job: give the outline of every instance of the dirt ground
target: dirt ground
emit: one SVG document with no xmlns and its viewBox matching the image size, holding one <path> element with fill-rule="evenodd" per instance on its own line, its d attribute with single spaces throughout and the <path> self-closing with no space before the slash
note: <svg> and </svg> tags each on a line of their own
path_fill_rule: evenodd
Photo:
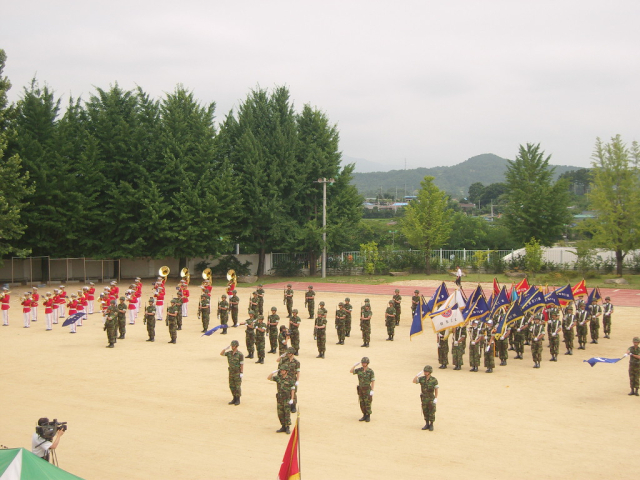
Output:
<svg viewBox="0 0 640 480">
<path fill-rule="evenodd" d="M 310 321 L 302 314 L 301 379 L 299 393 L 302 478 L 306 480 L 415 478 L 534 479 L 609 479 L 632 475 L 640 469 L 637 447 L 640 397 L 628 396 L 628 360 L 591 367 L 581 360 L 594 356 L 620 357 L 639 333 L 638 308 L 618 307 L 614 315 L 613 338 L 550 363 L 546 348 L 541 369 L 534 369 L 528 349 L 523 360 L 510 359 L 507 367 L 497 366 L 493 374 L 469 372 L 468 354 L 462 371 L 438 370 L 435 336 L 430 330 L 410 341 L 408 297 L 394 343 L 386 341 L 383 314 L 388 296 L 371 296 L 374 318 L 371 348 L 363 348 L 357 324 L 344 346 L 337 346 L 335 330 L 329 328 L 326 359 L 318 359 Z M 235 338 L 246 353 L 242 328 L 203 338 L 193 301 L 176 345 L 168 344 L 168 329 L 158 323 L 156 343 L 146 342 L 146 328 L 140 320 L 127 328 L 127 338 L 108 350 L 101 317 L 96 313 L 73 335 L 59 325 L 47 333 L 41 306 L 37 323 L 24 330 L 17 296 L 23 289 L 13 289 L 10 327 L 0 327 L 0 445 L 28 448 L 37 418 L 46 416 L 70 423 L 58 449 L 59 466 L 86 479 L 271 479 L 276 477 L 289 436 L 275 433 L 279 427 L 275 402 L 276 385 L 265 378 L 276 366 L 276 355 L 267 355 L 265 366 L 246 360 L 241 406 L 228 406 L 227 361 L 218 354 Z M 432 364 L 440 386 L 435 432 L 424 431 L 419 397 L 420 389 L 411 379 L 427 364 Z M 357 380 L 348 370 L 364 355 L 370 357 L 376 380 L 371 423 L 358 422 Z M 275 305 L 283 317 L 282 292 L 267 289 L 265 309 Z M 330 309 L 346 295 L 322 293 L 315 300 L 324 300 Z M 250 289 L 239 288 L 241 312 L 245 312 Z M 295 292 L 295 305 L 303 314 L 303 292 Z M 350 296 L 357 312 L 365 295 Z M 147 281 L 142 299 L 148 299 L 150 288 Z M 214 288 L 214 295 L 222 294 L 222 288 Z"/>
</svg>

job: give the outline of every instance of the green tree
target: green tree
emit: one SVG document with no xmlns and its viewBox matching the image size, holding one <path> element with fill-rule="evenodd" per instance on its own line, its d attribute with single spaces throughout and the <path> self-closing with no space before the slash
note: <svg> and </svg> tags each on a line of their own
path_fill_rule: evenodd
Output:
<svg viewBox="0 0 640 480">
<path fill-rule="evenodd" d="M 430 273 L 430 256 L 428 252 L 433 249 L 443 246 L 449 239 L 452 227 L 452 211 L 447 206 L 448 196 L 433 183 L 434 177 L 426 176 L 421 183 L 421 188 L 418 193 L 417 198 L 406 207 L 404 216 L 401 221 L 401 228 L 409 243 L 414 247 L 425 251 L 427 272 Z"/>
<path fill-rule="evenodd" d="M 480 201 L 483 206 L 487 206 L 492 202 L 494 206 L 500 203 L 500 197 L 506 193 L 507 189 L 505 184 L 501 182 L 493 183 L 485 187 L 481 196 Z"/>
<path fill-rule="evenodd" d="M 505 219 L 513 238 L 523 243 L 533 238 L 539 239 L 541 245 L 550 246 L 561 235 L 565 227 L 570 222 L 571 217 L 567 209 L 569 205 L 569 197 L 567 181 L 562 179 L 552 184 L 553 168 L 549 168 L 550 155 L 545 157 L 544 152 L 540 150 L 540 145 L 527 144 L 526 146 L 520 146 L 518 155 L 514 161 L 509 160 L 507 170 L 505 174 L 507 189 L 507 204 L 505 208 Z"/>
<path fill-rule="evenodd" d="M 477 204 L 481 198 L 485 189 L 484 185 L 480 182 L 476 182 L 471 184 L 468 191 L 468 200 L 472 203 Z"/>
<path fill-rule="evenodd" d="M 623 262 L 628 252 L 638 248 L 640 244 L 640 179 L 639 175 L 640 149 L 637 142 L 633 142 L 629 149 L 618 134 L 607 145 L 597 138 L 592 163 L 593 184 L 589 197 L 591 208 L 597 212 L 597 218 L 585 221 L 582 228 L 593 235 L 592 240 L 596 246 L 614 250 L 616 257 L 616 274 L 622 275 Z"/>
<path fill-rule="evenodd" d="M 461 212 L 454 212 L 451 233 L 447 245 L 450 249 L 481 249 L 485 248 L 485 241 L 489 227 L 487 221 L 480 217 L 476 217 L 468 216 Z"/>
</svg>

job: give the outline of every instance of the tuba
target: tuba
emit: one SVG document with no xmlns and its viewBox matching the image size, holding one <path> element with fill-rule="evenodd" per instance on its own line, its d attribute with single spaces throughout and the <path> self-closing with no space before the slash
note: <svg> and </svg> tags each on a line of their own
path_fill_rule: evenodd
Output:
<svg viewBox="0 0 640 480">
<path fill-rule="evenodd" d="M 168 266 L 164 266 L 159 269 L 158 275 L 164 277 L 166 281 L 166 279 L 168 276 L 170 272 L 170 268 Z"/>
<path fill-rule="evenodd" d="M 202 273 L 202 275 L 203 279 L 209 282 L 211 282 L 212 278 L 212 273 L 211 268 L 206 268 Z"/>
<path fill-rule="evenodd" d="M 184 279 L 188 285 L 190 281 L 190 274 L 188 268 L 186 268 L 186 267 L 182 269 L 180 273 L 181 278 L 185 278 Z"/>
<path fill-rule="evenodd" d="M 227 285 L 227 295 L 231 295 L 233 293 L 231 293 L 235 288 L 237 284 L 237 277 L 235 271 L 236 270 L 230 269 L 227 273 L 228 284 Z"/>
</svg>

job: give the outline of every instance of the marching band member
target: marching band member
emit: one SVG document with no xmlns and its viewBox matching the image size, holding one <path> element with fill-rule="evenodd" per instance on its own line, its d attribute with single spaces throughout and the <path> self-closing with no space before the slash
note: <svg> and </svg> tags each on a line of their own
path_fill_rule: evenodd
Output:
<svg viewBox="0 0 640 480">
<path fill-rule="evenodd" d="M 59 315 L 60 309 L 59 310 L 60 305 L 60 301 L 59 290 L 54 288 L 54 292 L 52 297 L 53 301 L 52 308 L 53 311 L 52 316 L 53 320 L 53 324 L 58 324 Z"/>
<path fill-rule="evenodd" d="M 65 289 L 66 288 L 64 285 L 60 285 L 59 290 L 59 301 L 58 299 L 59 307 L 59 318 L 65 318 L 67 301 L 65 300 L 68 298 Z"/>
<path fill-rule="evenodd" d="M 68 307 L 68 315 L 70 316 L 76 313 L 77 313 L 78 301 L 77 303 L 76 295 L 72 293 L 71 298 L 71 299 L 68 304 L 65 305 Z M 76 333 L 76 324 L 75 322 L 70 324 L 70 333 Z"/>
<path fill-rule="evenodd" d="M 88 314 L 93 314 L 94 312 L 95 291 L 96 291 L 94 282 L 89 282 L 89 286 L 87 290 L 87 303 L 88 301 L 87 308 Z"/>
<path fill-rule="evenodd" d="M 83 304 L 83 297 L 82 290 L 78 290 L 77 298 L 76 302 L 76 313 L 85 313 L 85 308 Z M 85 315 L 81 315 L 75 323 L 76 326 L 83 326 L 82 322 L 85 317 Z"/>
<path fill-rule="evenodd" d="M 187 317 L 188 315 L 188 306 L 190 291 L 189 293 L 188 287 L 186 281 L 183 280 L 182 283 L 181 287 L 182 295 L 182 317 Z"/>
<path fill-rule="evenodd" d="M 156 282 L 155 291 L 154 296 L 156 300 L 156 317 L 159 322 L 163 319 L 164 307 L 165 290 L 162 282 Z"/>
<path fill-rule="evenodd" d="M 38 288 L 36 287 L 32 287 L 33 292 L 31 296 L 31 320 L 33 321 L 37 321 L 37 308 L 39 304 L 40 296 L 38 292 Z"/>
<path fill-rule="evenodd" d="M 30 295 L 28 292 L 24 294 L 23 300 L 20 304 L 23 306 L 23 310 L 24 328 L 30 328 L 31 310 L 31 302 Z"/>
<path fill-rule="evenodd" d="M 10 307 L 10 293 L 8 287 L 2 287 L 2 293 L 0 297 L 2 317 L 3 322 L 3 326 L 9 326 L 9 320 L 8 315 Z"/>
<path fill-rule="evenodd" d="M 45 295 L 45 299 L 43 303 L 45 308 L 45 316 L 46 330 L 48 331 L 52 330 L 53 312 L 53 303 L 54 303 L 52 295 L 49 291 Z"/>
<path fill-rule="evenodd" d="M 126 297 L 129 303 L 128 307 L 129 323 L 131 325 L 135 324 L 137 309 L 138 300 L 135 294 L 136 292 L 130 290 L 127 293 Z"/>
<path fill-rule="evenodd" d="M 136 277 L 136 279 L 134 283 L 135 284 L 136 310 L 135 314 L 137 319 L 141 306 L 142 286 L 142 282 L 140 277 Z"/>
</svg>

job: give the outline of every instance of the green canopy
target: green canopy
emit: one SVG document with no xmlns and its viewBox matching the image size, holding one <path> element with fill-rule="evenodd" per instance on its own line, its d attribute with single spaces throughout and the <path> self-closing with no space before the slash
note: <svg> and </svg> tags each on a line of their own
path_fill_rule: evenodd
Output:
<svg viewBox="0 0 640 480">
<path fill-rule="evenodd" d="M 42 459 L 23 448 L 5 449 L 0 450 L 0 480 L 63 480 L 82 479 L 63 470 Z"/>
</svg>

